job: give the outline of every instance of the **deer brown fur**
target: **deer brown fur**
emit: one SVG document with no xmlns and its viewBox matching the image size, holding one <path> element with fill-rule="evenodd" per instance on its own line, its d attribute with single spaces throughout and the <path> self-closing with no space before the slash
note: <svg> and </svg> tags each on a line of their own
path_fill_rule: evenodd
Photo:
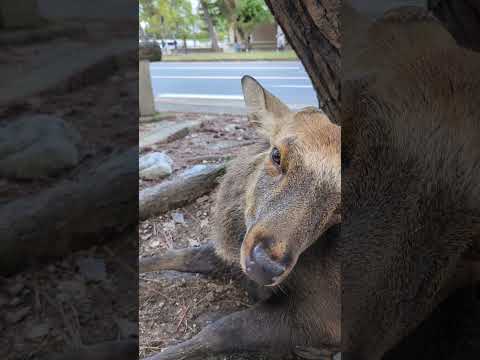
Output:
<svg viewBox="0 0 480 360">
<path fill-rule="evenodd" d="M 333 256 L 335 239 L 339 234 L 341 186 L 340 128 L 331 122 L 323 112 L 313 107 L 293 112 L 252 78 L 244 76 L 242 83 L 250 121 L 262 135 L 262 141 L 246 149 L 229 166 L 220 186 L 214 211 L 214 250 L 223 263 L 240 269 L 258 283 L 258 290 L 269 289 L 268 298 L 250 309 L 230 315 L 205 328 L 190 341 L 168 349 L 151 359 L 175 359 L 192 358 L 206 354 L 236 352 L 258 352 L 280 355 L 302 354 L 315 359 L 327 359 L 337 351 L 341 341 L 340 326 L 340 264 L 337 256 Z M 250 255 L 259 246 L 268 260 L 266 264 L 279 263 L 283 272 L 277 277 L 257 277 L 248 270 L 255 262 Z M 278 151 L 279 161 L 275 162 L 272 157 L 272 151 Z M 192 258 L 196 259 L 197 253 L 193 249 Z M 186 260 L 182 252 L 182 264 Z"/>
<path fill-rule="evenodd" d="M 250 309 L 232 314 L 203 329 L 198 335 L 151 358 L 159 360 L 196 358 L 209 354 L 250 351 L 282 355 L 295 353 L 309 359 L 326 359 L 339 350 L 340 340 L 344 359 L 366 360 L 395 359 L 461 359 L 479 349 L 468 339 L 459 346 L 437 346 L 429 340 L 443 338 L 429 335 L 453 334 L 452 324 L 468 324 L 455 317 L 464 308 L 467 316 L 480 315 L 476 301 L 455 302 L 458 288 L 469 287 L 476 281 L 480 226 L 480 55 L 457 46 L 439 22 L 418 9 L 409 8 L 387 13 L 383 18 L 368 26 L 357 61 L 348 61 L 342 91 L 344 111 L 342 121 L 342 230 L 340 235 L 339 130 L 318 110 L 306 109 L 294 114 L 251 78 L 244 79 L 243 86 L 250 119 L 264 135 L 263 141 L 247 150 L 229 168 L 220 189 L 215 208 L 215 247 L 191 252 L 192 268 L 215 271 L 215 260 L 208 266 L 197 266 L 198 254 L 208 254 L 242 270 L 261 285 L 258 289 L 269 289 L 268 298 Z M 262 266 L 251 265 L 251 258 L 259 245 L 258 258 Z M 347 49 L 348 56 L 354 56 L 356 49 Z"/>
<path fill-rule="evenodd" d="M 480 54 L 464 49 L 457 45 L 439 22 L 420 9 L 406 8 L 390 12 L 371 26 L 366 47 L 359 52 L 358 68 L 349 69 L 343 85 L 345 115 L 342 121 L 342 193 L 343 219 L 339 250 L 345 260 L 342 264 L 342 341 L 346 359 L 378 360 L 397 347 L 425 321 L 429 318 L 442 301 L 452 296 L 454 289 L 472 285 L 476 272 L 465 262 L 480 239 L 480 107 Z M 423 347 L 404 345 L 403 358 L 424 358 L 421 354 L 429 353 L 429 359 L 461 359 L 453 344 L 448 351 L 433 351 L 434 344 L 424 331 Z M 454 343 L 454 338 L 442 340 Z M 465 303 L 456 306 L 468 307 Z M 452 316 L 450 324 L 456 321 Z"/>
</svg>

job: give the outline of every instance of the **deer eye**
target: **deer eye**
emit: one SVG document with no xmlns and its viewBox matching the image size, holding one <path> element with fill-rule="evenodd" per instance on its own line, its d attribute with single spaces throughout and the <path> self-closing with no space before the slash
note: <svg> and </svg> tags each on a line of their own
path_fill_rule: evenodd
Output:
<svg viewBox="0 0 480 360">
<path fill-rule="evenodd" d="M 271 152 L 271 158 L 272 162 L 279 166 L 281 165 L 281 154 L 278 148 L 274 147 Z"/>
</svg>

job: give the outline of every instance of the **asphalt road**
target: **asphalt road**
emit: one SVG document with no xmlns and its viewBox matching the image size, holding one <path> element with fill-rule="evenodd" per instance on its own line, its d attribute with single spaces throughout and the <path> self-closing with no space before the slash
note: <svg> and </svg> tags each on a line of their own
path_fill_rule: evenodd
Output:
<svg viewBox="0 0 480 360">
<path fill-rule="evenodd" d="M 151 70 L 152 84 L 157 110 L 162 111 L 185 111 L 225 113 L 241 113 L 245 112 L 240 80 L 242 76 L 247 75 L 253 76 L 269 91 L 293 108 L 301 108 L 307 106 L 318 106 L 316 95 L 309 78 L 300 62 L 272 61 L 257 62 L 157 62 L 151 63 Z"/>
</svg>

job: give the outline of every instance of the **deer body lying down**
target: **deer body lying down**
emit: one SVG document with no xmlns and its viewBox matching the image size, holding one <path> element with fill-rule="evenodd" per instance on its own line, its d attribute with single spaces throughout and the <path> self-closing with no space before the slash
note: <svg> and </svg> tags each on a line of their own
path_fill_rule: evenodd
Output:
<svg viewBox="0 0 480 360">
<path fill-rule="evenodd" d="M 405 7 L 392 10 L 369 26 L 363 49 L 347 48 L 349 54 L 360 49 L 358 58 L 343 69 L 346 76 L 342 85 L 342 105 L 344 109 L 342 125 L 342 232 L 338 247 L 345 260 L 342 264 L 342 355 L 344 360 L 415 359 L 457 359 L 480 358 L 480 300 L 469 295 L 447 311 L 437 311 L 445 303 L 450 303 L 457 289 L 478 284 L 472 261 L 480 241 L 480 54 L 461 48 L 438 20 L 421 8 Z M 467 330 L 457 310 L 478 308 L 467 314 L 467 320 L 477 318 L 476 328 Z M 468 305 L 472 300 L 477 306 Z"/>
<path fill-rule="evenodd" d="M 456 359 L 478 358 L 480 333 L 478 322 L 473 321 L 474 329 L 461 328 L 459 343 L 443 334 L 456 335 L 455 325 L 466 322 L 455 316 L 455 311 L 436 311 L 451 300 L 457 289 L 479 281 L 473 265 L 479 259 L 480 237 L 480 54 L 459 47 L 440 23 L 421 10 L 409 8 L 390 13 L 370 26 L 361 54 L 343 72 L 353 79 L 342 84 L 342 167 L 340 171 L 340 129 L 319 112 L 309 108 L 294 114 L 249 77 L 242 82 L 250 119 L 265 136 L 265 141 L 250 149 L 231 165 L 222 183 L 216 205 L 215 248 L 182 250 L 164 256 L 156 267 L 145 262 L 144 268 L 214 271 L 219 263 L 237 266 L 262 289 L 272 289 L 267 299 L 250 309 L 230 315 L 207 327 L 189 341 L 167 349 L 151 359 L 185 359 L 218 353 L 256 351 L 280 355 L 294 353 L 310 359 L 323 359 L 341 348 L 343 360 Z M 448 309 L 474 309 L 463 315 L 480 320 L 479 299 L 469 303 L 468 297 Z M 340 237 L 339 222 L 340 192 L 342 197 L 342 231 Z M 340 191 L 340 172 L 344 182 Z"/>
<path fill-rule="evenodd" d="M 218 270 L 219 262 L 242 270 L 260 292 L 266 294 L 265 299 L 252 308 L 228 316 L 208 326 L 192 339 L 155 355 L 150 359 L 187 359 L 209 354 L 239 352 L 257 352 L 278 355 L 298 354 L 320 359 L 327 358 L 337 350 L 340 344 L 340 264 L 335 255 L 334 239 L 339 233 L 341 184 L 340 179 L 340 127 L 334 124 L 318 109 L 308 108 L 294 113 L 252 78 L 244 76 L 242 83 L 249 119 L 263 136 L 261 142 L 247 149 L 230 164 L 219 190 L 214 213 L 214 247 L 181 250 L 167 254 L 150 265 L 143 264 L 143 270 L 173 269 L 189 271 L 213 272 Z"/>
</svg>

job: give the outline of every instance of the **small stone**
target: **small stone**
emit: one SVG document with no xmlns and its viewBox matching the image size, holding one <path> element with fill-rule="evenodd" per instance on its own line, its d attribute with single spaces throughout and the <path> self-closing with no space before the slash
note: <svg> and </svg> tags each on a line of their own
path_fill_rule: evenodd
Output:
<svg viewBox="0 0 480 360">
<path fill-rule="evenodd" d="M 35 340 L 39 338 L 41 338 L 49 334 L 50 328 L 49 324 L 45 323 L 38 323 L 40 324 L 35 324 L 27 328 L 25 334 L 25 338 L 29 340 Z"/>
<path fill-rule="evenodd" d="M 81 281 L 69 280 L 58 283 L 57 287 L 59 291 L 56 297 L 60 300 L 67 299 L 82 299 L 86 297 L 86 288 L 85 283 Z"/>
<path fill-rule="evenodd" d="M 236 132 L 234 131 L 238 130 L 238 126 L 234 124 L 230 124 L 224 127 L 225 131 L 230 132 Z"/>
<path fill-rule="evenodd" d="M 80 272 L 84 277 L 88 281 L 92 281 L 96 282 L 105 281 L 107 273 L 106 272 L 106 265 L 103 259 L 90 257 L 84 257 L 86 258 L 81 258 L 76 261 L 78 267 Z"/>
<path fill-rule="evenodd" d="M 9 303 L 9 305 L 15 307 L 21 304 L 22 300 L 18 297 L 16 297 L 12 299 Z"/>
<path fill-rule="evenodd" d="M 206 301 L 209 302 L 210 302 L 214 301 L 215 297 L 213 293 L 211 292 L 207 294 L 205 298 Z"/>
<path fill-rule="evenodd" d="M 195 201 L 200 204 L 207 202 L 209 199 L 209 197 L 207 196 L 201 196 L 203 197 L 200 197 Z"/>
<path fill-rule="evenodd" d="M 169 176 L 173 171 L 172 167 L 173 161 L 169 156 L 164 153 L 160 152 L 154 152 L 140 157 L 139 162 L 140 177 L 147 180 L 151 180 L 160 179 L 164 177 Z"/>
<path fill-rule="evenodd" d="M 15 296 L 19 294 L 24 288 L 24 286 L 23 282 L 16 282 L 8 287 L 7 290 L 10 295 Z"/>
<path fill-rule="evenodd" d="M 172 214 L 172 218 L 174 222 L 180 224 L 185 225 L 185 219 L 183 213 L 179 212 L 175 212 L 173 213 Z"/>
<path fill-rule="evenodd" d="M 82 140 L 80 133 L 68 123 L 58 117 L 42 114 L 25 116 L 10 122 L 0 129 L 0 177 L 23 179 L 39 179 L 56 175 L 67 169 L 75 167 L 81 160 L 80 151 Z"/>
<path fill-rule="evenodd" d="M 116 318 L 115 321 L 123 338 L 137 337 L 138 335 L 138 326 L 136 322 L 133 322 L 127 319 L 120 318 Z"/>
<path fill-rule="evenodd" d="M 7 323 L 11 324 L 15 324 L 19 322 L 25 318 L 29 313 L 31 309 L 29 309 L 31 308 L 27 306 L 16 310 L 12 310 L 6 313 L 5 315 L 5 319 Z"/>
<path fill-rule="evenodd" d="M 117 83 L 121 81 L 123 79 L 118 75 L 113 75 L 112 77 L 111 75 L 110 81 L 114 83 Z"/>
<path fill-rule="evenodd" d="M 0 307 L 2 307 L 8 304 L 9 302 L 9 301 L 8 297 L 3 294 L 0 293 Z"/>
</svg>

